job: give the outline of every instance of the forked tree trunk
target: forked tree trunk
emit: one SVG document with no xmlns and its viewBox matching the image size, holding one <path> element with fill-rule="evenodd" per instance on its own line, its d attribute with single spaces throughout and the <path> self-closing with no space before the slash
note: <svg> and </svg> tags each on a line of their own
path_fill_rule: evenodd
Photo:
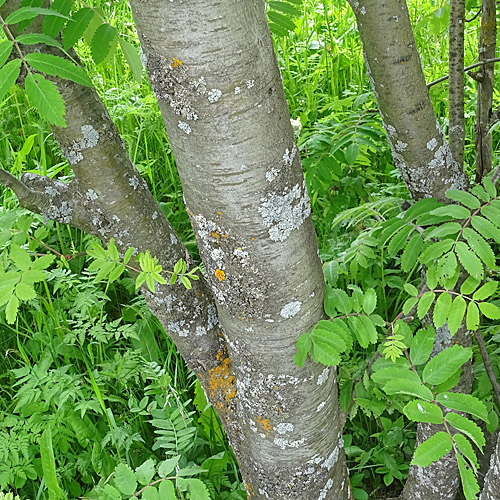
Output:
<svg viewBox="0 0 500 500">
<path fill-rule="evenodd" d="M 293 362 L 297 339 L 323 317 L 323 278 L 307 191 L 270 35 L 263 1 L 228 0 L 221 2 L 194 0 L 179 2 L 150 0 L 131 2 L 151 84 L 160 106 L 183 185 L 185 200 L 205 267 L 207 280 L 215 297 L 229 357 L 236 382 L 236 411 L 233 416 L 241 430 L 241 441 L 232 440 L 248 493 L 252 499 L 348 499 L 349 491 L 342 441 L 343 417 L 338 406 L 335 370 L 308 362 L 301 370 Z"/>
</svg>

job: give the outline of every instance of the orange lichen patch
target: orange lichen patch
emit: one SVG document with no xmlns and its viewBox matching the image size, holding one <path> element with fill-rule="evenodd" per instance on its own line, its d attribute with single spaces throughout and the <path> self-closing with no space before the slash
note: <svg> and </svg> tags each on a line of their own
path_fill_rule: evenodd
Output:
<svg viewBox="0 0 500 500">
<path fill-rule="evenodd" d="M 253 237 L 250 239 L 253 241 L 256 239 Z"/>
<path fill-rule="evenodd" d="M 217 232 L 213 231 L 212 230 L 211 235 L 212 237 L 218 239 L 220 239 L 220 235 Z"/>
<path fill-rule="evenodd" d="M 260 416 L 259 415 L 255 421 L 258 426 L 260 426 L 264 434 L 267 436 L 273 428 L 271 424 L 269 423 L 269 419 L 264 419 Z"/>
<path fill-rule="evenodd" d="M 217 212 L 218 215 L 222 215 L 222 212 L 220 211 Z"/>
<path fill-rule="evenodd" d="M 228 403 L 236 396 L 235 379 L 231 372 L 231 366 L 229 357 L 222 360 L 220 365 L 210 370 L 209 371 L 209 376 L 208 387 L 211 399 L 216 402 L 215 405 L 218 409 L 223 406 L 221 400 L 224 399 Z M 220 352 L 216 357 L 219 359 Z"/>
<path fill-rule="evenodd" d="M 225 352 L 226 351 L 222 350 L 218 352 L 216 356 L 217 361 L 221 361 L 224 357 L 225 356 Z"/>
<path fill-rule="evenodd" d="M 225 274 L 226 273 L 222 270 L 218 269 L 215 272 L 215 274 L 219 281 L 224 281 L 226 279 Z"/>
<path fill-rule="evenodd" d="M 245 485 L 245 487 L 247 491 L 249 497 L 253 496 L 254 494 L 253 488 L 252 487 L 249 482 L 246 482 Z"/>
<path fill-rule="evenodd" d="M 228 238 L 228 236 L 226 233 L 224 236 L 223 234 L 223 238 Z"/>
<path fill-rule="evenodd" d="M 172 68 L 175 68 L 181 66 L 183 64 L 181 60 L 177 59 L 172 57 L 173 63 L 171 65 Z"/>
</svg>

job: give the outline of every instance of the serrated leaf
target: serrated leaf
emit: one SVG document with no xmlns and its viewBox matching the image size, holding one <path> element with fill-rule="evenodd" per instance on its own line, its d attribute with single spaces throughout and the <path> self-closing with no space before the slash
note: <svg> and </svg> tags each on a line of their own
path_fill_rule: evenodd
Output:
<svg viewBox="0 0 500 500">
<path fill-rule="evenodd" d="M 486 191 L 491 197 L 491 198 L 495 198 L 497 195 L 497 191 L 496 187 L 493 183 L 490 178 L 485 177 L 482 181 L 484 187 Z"/>
<path fill-rule="evenodd" d="M 423 245 L 423 237 L 419 234 L 415 234 L 410 240 L 406 246 L 403 252 L 401 259 L 401 263 L 402 267 L 405 272 L 409 272 L 414 266 L 417 262 L 419 256 Z"/>
<path fill-rule="evenodd" d="M 15 292 L 16 296 L 21 300 L 25 301 L 33 299 L 37 297 L 37 293 L 36 292 L 32 286 L 23 282 L 21 282 L 16 285 Z"/>
<path fill-rule="evenodd" d="M 297 348 L 297 352 L 294 357 L 294 361 L 299 367 L 303 367 L 306 358 L 312 346 L 312 342 L 309 333 L 304 333 L 299 339 L 296 344 Z"/>
<path fill-rule="evenodd" d="M 496 262 L 495 255 L 492 249 L 485 239 L 472 229 L 468 227 L 464 229 L 463 234 L 464 237 L 467 241 L 470 247 L 476 254 L 484 263 L 488 268 L 494 268 Z"/>
<path fill-rule="evenodd" d="M 402 227 L 407 225 L 407 221 L 400 219 L 390 219 L 382 225 L 382 230 L 378 236 L 379 245 L 383 247 L 389 238 L 390 238 L 399 231 Z"/>
<path fill-rule="evenodd" d="M 428 267 L 426 271 L 426 280 L 428 288 L 431 290 L 435 289 L 437 285 L 438 281 L 438 271 L 437 266 L 433 265 L 428 265 Z"/>
<path fill-rule="evenodd" d="M 349 314 L 352 310 L 352 305 L 351 300 L 344 290 L 338 289 L 331 289 L 331 296 L 334 302 L 336 309 L 343 314 Z"/>
<path fill-rule="evenodd" d="M 453 246 L 455 242 L 451 239 L 447 239 L 433 243 L 426 247 L 420 257 L 420 261 L 425 265 L 429 264 L 436 259 L 437 259 L 450 250 Z"/>
<path fill-rule="evenodd" d="M 494 281 L 490 281 L 481 286 L 478 290 L 477 289 L 473 295 L 473 300 L 480 301 L 484 300 L 490 297 L 496 292 L 498 285 L 498 283 Z"/>
<path fill-rule="evenodd" d="M 55 84 L 45 79 L 42 75 L 36 74 L 29 74 L 26 78 L 25 83 L 25 87 L 28 97 L 39 113 L 42 118 L 55 125 L 62 127 L 66 127 L 66 122 L 64 118 L 65 111 L 64 102 Z"/>
<path fill-rule="evenodd" d="M 391 239 L 387 248 L 388 256 L 394 257 L 407 243 L 408 237 L 414 230 L 414 226 L 408 225 L 401 228 Z"/>
<path fill-rule="evenodd" d="M 136 491 L 137 487 L 137 482 L 134 473 L 131 468 L 124 464 L 119 464 L 116 468 L 114 474 L 114 483 L 117 488 L 125 495 L 129 497 L 133 495 Z"/>
<path fill-rule="evenodd" d="M 495 305 L 491 303 L 485 302 L 479 302 L 478 305 L 480 310 L 483 315 L 490 319 L 497 320 L 495 319 L 500 319 L 500 309 Z"/>
<path fill-rule="evenodd" d="M 321 333 L 317 331 L 312 331 L 311 336 L 313 350 L 312 350 L 315 361 L 323 364 L 329 366 L 336 366 L 341 362 L 340 354 L 336 347 L 330 340 L 328 337 L 321 335 Z"/>
<path fill-rule="evenodd" d="M 172 473 L 177 465 L 181 457 L 178 454 L 178 456 L 168 459 L 160 463 L 159 467 L 158 468 L 158 472 L 159 476 L 163 478 L 166 477 Z"/>
<path fill-rule="evenodd" d="M 469 419 L 458 414 L 453 412 L 449 412 L 451 413 L 446 414 L 445 419 L 448 423 L 471 439 L 475 444 L 481 451 L 485 444 L 485 440 L 484 435 L 482 431 L 479 426 Z"/>
<path fill-rule="evenodd" d="M 352 349 L 353 343 L 353 338 L 351 333 L 349 329 L 345 323 L 343 319 L 337 318 L 330 321 L 322 320 L 318 323 L 317 327 L 325 330 L 329 331 L 334 339 L 340 339 L 342 344 L 342 348 L 338 348 L 340 352 L 347 352 Z"/>
<path fill-rule="evenodd" d="M 477 470 L 478 464 L 476 454 L 469 440 L 462 434 L 456 433 L 453 438 L 457 446 L 460 451 L 468 460 L 474 469 Z"/>
<path fill-rule="evenodd" d="M 435 297 L 435 293 L 432 291 L 428 291 L 420 298 L 419 303 L 417 309 L 417 315 L 419 319 L 422 319 L 427 313 L 429 309 L 434 301 Z"/>
<path fill-rule="evenodd" d="M 471 217 L 471 212 L 466 208 L 462 206 L 458 205 L 445 205 L 447 206 L 440 207 L 435 209 L 430 212 L 431 215 L 442 216 L 447 216 L 452 217 L 455 219 L 465 219 Z"/>
<path fill-rule="evenodd" d="M 122 499 L 122 495 L 120 493 L 115 487 L 110 484 L 106 484 L 100 489 L 99 494 L 99 499 L 102 500 L 120 500 Z"/>
<path fill-rule="evenodd" d="M 490 199 L 491 199 L 489 195 L 484 189 L 481 185 L 477 184 L 471 189 L 471 193 L 473 194 L 485 203 L 490 201 Z"/>
<path fill-rule="evenodd" d="M 469 295 L 476 290 L 479 285 L 481 282 L 480 280 L 475 278 L 471 276 L 469 276 L 463 283 L 460 290 L 463 295 Z"/>
<path fill-rule="evenodd" d="M 377 296 L 375 291 L 373 288 L 369 288 L 369 289 L 365 291 L 363 298 L 363 310 L 366 314 L 370 315 L 371 314 L 375 311 L 377 302 Z"/>
<path fill-rule="evenodd" d="M 483 206 L 481 210 L 481 214 L 485 217 L 491 222 L 498 227 L 500 227 L 500 209 L 499 209 L 491 204 L 489 205 Z"/>
<path fill-rule="evenodd" d="M 363 348 L 367 348 L 372 340 L 372 335 L 373 331 L 367 329 L 365 325 L 358 316 L 350 316 L 348 319 L 351 329 L 355 334 L 359 344 Z M 372 325 L 374 330 L 373 323 Z"/>
<path fill-rule="evenodd" d="M 159 495 L 162 500 L 177 500 L 177 497 L 175 492 L 175 488 L 173 482 L 169 480 L 165 480 L 160 483 L 159 488 Z"/>
<path fill-rule="evenodd" d="M 92 84 L 84 69 L 81 67 L 62 57 L 41 53 L 33 53 L 25 55 L 25 60 L 35 69 L 43 73 L 69 80 L 84 86 L 91 86 Z"/>
<path fill-rule="evenodd" d="M 428 362 L 423 371 L 422 376 L 424 382 L 433 385 L 437 385 L 444 382 L 457 372 L 472 356 L 472 348 L 464 348 L 459 345 L 455 345 L 446 349 L 435 356 Z"/>
<path fill-rule="evenodd" d="M 476 417 L 481 419 L 487 423 L 489 420 L 487 407 L 479 399 L 469 394 L 448 392 L 436 395 L 436 401 L 446 407 L 452 409 L 462 412 L 468 413 Z"/>
<path fill-rule="evenodd" d="M 27 250 L 16 245 L 11 245 L 9 255 L 13 262 L 16 267 L 22 271 L 25 271 L 31 268 L 32 263 L 31 258 Z"/>
<path fill-rule="evenodd" d="M 466 303 L 465 299 L 461 296 L 457 296 L 453 301 L 449 312 L 448 319 L 448 327 L 452 336 L 459 330 L 463 320 L 466 310 Z"/>
<path fill-rule="evenodd" d="M 120 36 L 119 39 L 119 43 L 124 55 L 127 62 L 136 81 L 140 82 L 142 78 L 143 68 L 142 62 L 140 57 L 139 50 Z"/>
<path fill-rule="evenodd" d="M 157 488 L 154 486 L 147 486 L 142 493 L 141 498 L 143 500 L 159 500 L 159 494 Z"/>
<path fill-rule="evenodd" d="M 16 39 L 17 42 L 26 45 L 33 45 L 42 43 L 46 45 L 55 47 L 60 48 L 62 47 L 60 43 L 56 40 L 49 36 L 43 34 L 37 33 L 30 33 L 19 35 Z"/>
<path fill-rule="evenodd" d="M 481 279 L 484 274 L 484 270 L 483 265 L 478 257 L 470 249 L 467 244 L 461 241 L 456 243 L 455 250 L 457 256 L 461 263 L 467 273 L 477 279 Z"/>
<path fill-rule="evenodd" d="M 428 401 L 432 401 L 433 397 L 432 393 L 430 389 L 420 383 L 408 381 L 409 380 L 396 380 L 394 379 L 387 382 L 384 387 L 384 391 L 389 395 L 400 394 L 404 394 L 408 395 L 415 396 Z"/>
<path fill-rule="evenodd" d="M 93 9 L 89 8 L 83 8 L 73 14 L 71 21 L 67 25 L 63 33 L 62 40 L 63 38 L 63 47 L 67 50 L 75 45 L 75 44 L 83 35 L 89 24 L 94 17 L 95 13 Z"/>
<path fill-rule="evenodd" d="M 439 460 L 451 451 L 453 445 L 449 434 L 441 431 L 436 433 L 421 444 L 415 451 L 411 465 L 418 465 L 422 467 L 426 467 L 432 463 Z"/>
<path fill-rule="evenodd" d="M 198 479 L 192 478 L 186 479 L 180 478 L 178 479 L 179 487 L 183 490 L 187 490 L 190 496 L 190 500 L 210 500 L 210 495 L 207 488 L 203 482 Z"/>
<path fill-rule="evenodd" d="M 19 306 L 19 302 L 18 298 L 14 295 L 11 295 L 6 307 L 6 320 L 8 324 L 12 324 L 14 323 L 16 319 Z"/>
<path fill-rule="evenodd" d="M 96 64 L 103 62 L 109 55 L 114 48 L 116 44 L 118 36 L 116 29 L 107 23 L 104 23 L 96 30 L 92 38 L 91 49 L 92 58 Z"/>
<path fill-rule="evenodd" d="M 442 327 L 446 323 L 450 310 L 452 303 L 452 298 L 450 294 L 446 293 L 441 293 L 436 301 L 433 313 L 433 317 L 434 327 L 438 328 Z"/>
<path fill-rule="evenodd" d="M 430 239 L 435 238 L 442 238 L 443 236 L 454 235 L 458 233 L 462 228 L 461 224 L 454 222 L 449 222 L 436 227 L 426 236 Z"/>
<path fill-rule="evenodd" d="M 7 25 L 8 24 L 14 24 L 37 17 L 38 15 L 53 16 L 60 17 L 65 19 L 69 19 L 68 17 L 63 15 L 56 11 L 52 11 L 49 9 L 37 7 L 21 7 L 15 11 L 10 14 L 5 21 Z"/>
<path fill-rule="evenodd" d="M 21 60 L 19 59 L 14 59 L 3 66 L 0 70 L 0 102 L 10 89 L 16 82 L 20 72 Z"/>
<path fill-rule="evenodd" d="M 154 468 L 155 463 L 153 459 L 149 459 L 135 469 L 135 473 L 136 477 L 140 484 L 145 485 L 149 484 L 155 473 L 155 466 Z"/>
<path fill-rule="evenodd" d="M 464 459 L 461 455 L 457 454 L 457 461 L 461 478 L 464 495 L 467 500 L 475 500 L 480 490 L 476 477 L 472 469 L 468 467 Z"/>
<path fill-rule="evenodd" d="M 42 27 L 42 32 L 47 35 L 52 37 L 56 37 L 64 26 L 65 20 L 66 19 L 54 16 L 47 16 L 44 20 Z M 65 16 L 68 16 L 74 3 L 74 0 L 53 0 L 50 7 L 50 10 L 56 11 Z"/>
<path fill-rule="evenodd" d="M 434 329 L 430 328 L 418 330 L 413 339 L 410 350 L 410 360 L 415 365 L 420 365 L 427 362 L 432 352 L 435 340 L 436 333 Z"/>
<path fill-rule="evenodd" d="M 280 1 L 270 1 L 269 3 L 269 7 L 287 14 L 298 17 L 302 16 L 302 12 L 293 6 L 286 2 Z"/>
<path fill-rule="evenodd" d="M 408 315 L 409 313 L 417 303 L 419 299 L 417 298 L 419 297 L 412 297 L 407 300 L 404 302 L 402 310 L 404 315 Z"/>
<path fill-rule="evenodd" d="M 405 283 L 404 285 L 404 289 L 407 293 L 413 297 L 417 297 L 418 295 L 418 289 L 413 285 L 409 283 Z"/>
<path fill-rule="evenodd" d="M 457 190 L 450 189 L 446 191 L 445 196 L 449 199 L 456 201 L 471 209 L 476 209 L 480 208 L 481 204 L 479 200 L 473 195 L 467 191 Z"/>
<path fill-rule="evenodd" d="M 480 322 L 479 310 L 477 306 L 474 302 L 469 302 L 467 310 L 466 321 L 466 325 L 468 330 L 473 331 L 478 330 Z"/>
<path fill-rule="evenodd" d="M 417 400 L 411 401 L 404 407 L 403 412 L 410 420 L 417 422 L 441 424 L 443 423 L 443 414 L 441 409 L 436 405 L 427 401 Z"/>
<path fill-rule="evenodd" d="M 447 280 L 451 278 L 456 274 L 458 267 L 458 262 L 456 256 L 453 252 L 449 252 L 439 259 L 438 264 L 438 273 L 440 281 Z"/>
<path fill-rule="evenodd" d="M 268 19 L 285 30 L 291 31 L 295 31 L 295 23 L 287 17 L 273 10 L 267 11 Z"/>
<path fill-rule="evenodd" d="M 13 46 L 13 42 L 9 40 L 5 40 L 0 43 L 0 68 L 6 62 L 12 51 Z"/>
<path fill-rule="evenodd" d="M 500 229 L 495 225 L 488 220 L 482 217 L 478 216 L 474 216 L 471 220 L 472 225 L 484 238 L 488 239 L 493 240 L 500 245 Z"/>
</svg>

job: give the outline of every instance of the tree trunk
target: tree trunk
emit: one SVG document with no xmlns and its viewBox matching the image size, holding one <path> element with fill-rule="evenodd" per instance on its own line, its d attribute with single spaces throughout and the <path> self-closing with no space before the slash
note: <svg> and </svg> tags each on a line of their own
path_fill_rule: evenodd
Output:
<svg viewBox="0 0 500 500">
<path fill-rule="evenodd" d="M 483 177 L 492 170 L 492 136 L 488 132 L 491 124 L 494 77 L 494 63 L 483 65 L 474 76 L 478 83 L 477 110 L 476 116 L 475 135 L 476 163 L 476 182 L 480 182 Z M 497 31 L 496 22 L 496 0 L 482 0 L 482 6 L 481 27 L 478 51 L 479 55 L 479 62 L 496 57 L 496 35 Z"/>
<path fill-rule="evenodd" d="M 483 489 L 479 500 L 498 500 L 500 497 L 500 434 L 499 434 L 495 451 L 491 456 L 490 467 L 489 471 L 486 475 Z"/>
<path fill-rule="evenodd" d="M 464 110 L 464 38 L 465 16 L 465 0 L 450 0 L 450 7 L 449 50 L 449 143 L 453 159 L 457 162 L 460 167 L 463 167 L 464 161 L 465 129 Z"/>
<path fill-rule="evenodd" d="M 323 278 L 307 192 L 270 35 L 263 1 L 227 0 L 223 2 L 192 0 L 171 3 L 157 0 L 131 2 L 150 80 L 161 109 L 183 185 L 185 199 L 206 271 L 206 276 L 214 294 L 236 383 L 237 410 L 234 416 L 241 428 L 242 442 L 232 441 L 249 496 L 256 499 L 348 499 L 349 491 L 341 434 L 344 420 L 338 405 L 335 370 L 311 363 L 300 369 L 294 364 L 295 341 L 323 317 Z"/>
</svg>

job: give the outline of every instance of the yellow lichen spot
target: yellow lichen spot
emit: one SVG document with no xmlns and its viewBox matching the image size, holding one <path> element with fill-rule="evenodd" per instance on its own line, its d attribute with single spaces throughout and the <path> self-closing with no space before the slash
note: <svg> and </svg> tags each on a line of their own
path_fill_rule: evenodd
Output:
<svg viewBox="0 0 500 500">
<path fill-rule="evenodd" d="M 191 211 L 192 212 L 189 212 L 191 216 L 195 214 Z"/>
<path fill-rule="evenodd" d="M 256 239 L 253 237 L 250 239 L 253 241 Z"/>
<path fill-rule="evenodd" d="M 226 233 L 224 236 L 223 234 L 223 238 L 227 238 L 228 236 Z"/>
<path fill-rule="evenodd" d="M 218 269 L 215 272 L 215 274 L 219 281 L 224 281 L 226 279 L 225 274 L 226 273 L 222 270 Z"/>
<path fill-rule="evenodd" d="M 217 361 L 221 361 L 224 357 L 224 351 L 222 350 L 223 351 L 219 351 L 216 356 Z"/>
<path fill-rule="evenodd" d="M 249 497 L 253 496 L 254 494 L 253 489 L 249 482 L 246 482 L 245 485 L 245 487 L 247 491 Z"/>
<path fill-rule="evenodd" d="M 220 235 L 217 232 L 213 231 L 212 230 L 211 235 L 212 237 L 218 239 L 220 239 Z"/>
<path fill-rule="evenodd" d="M 269 419 L 264 419 L 260 416 L 259 415 L 255 421 L 257 425 L 261 427 L 261 429 L 266 436 L 268 435 L 273 428 L 269 421 Z"/>
<path fill-rule="evenodd" d="M 172 68 L 175 68 L 181 66 L 183 64 L 181 60 L 177 59 L 172 57 L 173 63 L 171 65 Z"/>
<path fill-rule="evenodd" d="M 208 387 L 212 400 L 218 400 L 220 406 L 223 405 L 219 402 L 223 397 L 228 404 L 236 395 L 235 378 L 231 374 L 230 358 L 225 358 L 219 366 L 210 370 L 209 371 L 209 378 Z M 223 356 L 224 354 L 219 353 L 216 358 L 220 361 L 219 356 Z"/>
<path fill-rule="evenodd" d="M 220 211 L 217 212 L 218 215 L 222 215 L 222 212 Z"/>
</svg>

